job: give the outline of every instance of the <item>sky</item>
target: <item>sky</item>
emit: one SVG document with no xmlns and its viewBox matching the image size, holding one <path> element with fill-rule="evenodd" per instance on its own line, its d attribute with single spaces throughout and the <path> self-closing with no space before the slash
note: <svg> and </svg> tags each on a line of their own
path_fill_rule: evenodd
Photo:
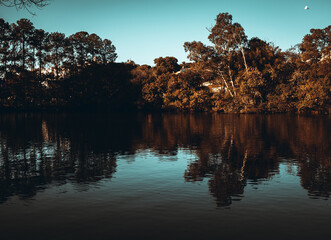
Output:
<svg viewBox="0 0 331 240">
<path fill-rule="evenodd" d="M 68 36 L 80 31 L 85 31 L 89 33 L 95 33 L 104 39 L 110 39 L 115 46 L 118 57 L 117 62 L 124 62 L 131 59 L 138 64 L 145 64 L 154 65 L 154 58 L 172 56 L 177 58 L 179 63 L 188 60 L 182 44 L 188 41 L 200 41 L 209 45 L 207 28 L 211 28 L 215 23 L 216 16 L 222 12 L 229 12 L 233 17 L 233 22 L 237 22 L 242 25 L 248 38 L 257 37 L 268 42 L 272 42 L 283 50 L 287 49 L 301 42 L 303 37 L 313 28 L 324 28 L 331 24 L 331 0 L 92 0 L 51 0 L 48 6 L 41 9 L 30 9 L 36 15 L 31 15 L 28 11 L 0 6 L 0 17 L 9 23 L 13 23 L 22 18 L 30 19 L 36 28 L 43 29 L 48 32 L 61 32 Z M 304 9 L 307 4 L 310 10 Z"/>
</svg>

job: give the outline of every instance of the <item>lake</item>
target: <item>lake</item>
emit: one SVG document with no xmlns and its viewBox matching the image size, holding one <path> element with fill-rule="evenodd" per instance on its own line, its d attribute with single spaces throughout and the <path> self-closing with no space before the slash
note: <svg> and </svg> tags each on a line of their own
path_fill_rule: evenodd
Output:
<svg viewBox="0 0 331 240">
<path fill-rule="evenodd" d="M 1 113 L 0 119 L 0 239 L 240 239 L 331 239 L 331 207 L 330 203 L 331 183 L 331 137 L 329 116 L 273 115 L 245 115 L 206 113 L 179 114 L 175 113 L 98 114 L 76 113 Z"/>
</svg>

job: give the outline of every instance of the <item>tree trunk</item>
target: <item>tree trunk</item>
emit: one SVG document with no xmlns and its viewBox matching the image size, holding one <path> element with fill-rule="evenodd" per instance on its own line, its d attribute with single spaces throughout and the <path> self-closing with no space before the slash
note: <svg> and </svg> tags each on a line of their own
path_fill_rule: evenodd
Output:
<svg viewBox="0 0 331 240">
<path fill-rule="evenodd" d="M 24 71 L 25 67 L 25 40 L 23 37 L 22 42 L 22 71 Z"/>
<path fill-rule="evenodd" d="M 224 77 L 223 73 L 219 70 L 218 71 L 224 82 L 226 86 L 227 90 L 231 96 L 232 97 L 234 97 L 233 93 L 231 91 L 225 78 Z"/>
<path fill-rule="evenodd" d="M 56 79 L 58 79 L 58 51 L 56 48 L 55 61 L 55 65 L 56 75 Z"/>
<path fill-rule="evenodd" d="M 236 95 L 235 86 L 234 85 L 232 76 L 231 71 L 229 68 L 229 73 L 230 81 L 233 89 L 233 93 L 235 97 Z"/>
<path fill-rule="evenodd" d="M 34 73 L 35 69 L 35 48 L 33 48 L 33 54 L 32 58 L 33 56 L 32 63 L 32 70 Z"/>
<path fill-rule="evenodd" d="M 39 60 L 39 76 L 41 80 L 42 72 L 42 62 L 41 57 L 42 59 L 41 55 L 41 51 L 40 53 Z"/>
<path fill-rule="evenodd" d="M 245 56 L 243 47 L 241 45 L 240 49 L 242 50 L 240 50 L 242 54 L 244 62 L 244 66 L 245 66 L 246 73 L 248 73 L 248 69 Z"/>
</svg>

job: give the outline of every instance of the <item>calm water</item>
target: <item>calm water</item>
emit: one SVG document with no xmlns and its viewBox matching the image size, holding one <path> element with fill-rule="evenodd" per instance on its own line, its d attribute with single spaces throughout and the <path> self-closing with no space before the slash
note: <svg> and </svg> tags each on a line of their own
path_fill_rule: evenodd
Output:
<svg viewBox="0 0 331 240">
<path fill-rule="evenodd" d="M 252 115 L 186 114 L 4 114 L 0 115 L 0 239 L 240 239 L 331 239 L 331 208 L 330 204 L 331 182 L 331 148 L 330 118 L 324 116 Z"/>
</svg>

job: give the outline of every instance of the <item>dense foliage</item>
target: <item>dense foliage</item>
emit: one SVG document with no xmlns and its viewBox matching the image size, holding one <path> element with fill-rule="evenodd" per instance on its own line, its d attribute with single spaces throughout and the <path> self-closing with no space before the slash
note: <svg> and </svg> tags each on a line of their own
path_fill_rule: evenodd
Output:
<svg viewBox="0 0 331 240">
<path fill-rule="evenodd" d="M 221 13 L 217 16 L 215 24 L 209 31 L 210 46 L 198 41 L 184 43 L 184 48 L 191 62 L 179 64 L 175 57 L 160 57 L 154 60 L 155 66 L 138 65 L 131 61 L 124 63 L 114 63 L 117 57 L 114 46 L 109 39 L 101 39 L 98 35 L 85 32 L 78 32 L 68 37 L 61 33 L 48 33 L 40 29 L 36 29 L 28 19 L 22 19 L 11 25 L 0 18 L 0 107 L 25 109 L 44 108 L 78 108 L 126 110 L 131 109 L 197 111 L 246 112 L 315 112 L 330 113 L 331 65 L 331 47 L 330 42 L 331 26 L 321 29 L 312 29 L 295 48 L 283 51 L 274 45 L 256 37 L 248 39 L 240 23 L 233 23 L 231 14 Z"/>
</svg>

